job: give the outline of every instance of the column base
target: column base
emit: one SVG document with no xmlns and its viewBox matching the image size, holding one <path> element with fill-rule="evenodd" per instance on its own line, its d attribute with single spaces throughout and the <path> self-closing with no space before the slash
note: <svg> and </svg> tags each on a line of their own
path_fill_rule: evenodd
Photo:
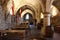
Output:
<svg viewBox="0 0 60 40">
<path fill-rule="evenodd" d="M 51 38 L 49 37 L 53 37 L 53 32 L 51 28 L 51 26 L 46 26 L 45 29 L 45 33 L 44 37 Z"/>
</svg>

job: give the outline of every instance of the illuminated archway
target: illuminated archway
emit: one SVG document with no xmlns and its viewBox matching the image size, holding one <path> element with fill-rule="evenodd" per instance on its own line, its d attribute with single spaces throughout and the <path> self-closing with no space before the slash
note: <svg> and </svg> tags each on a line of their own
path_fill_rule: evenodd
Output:
<svg viewBox="0 0 60 40">
<path fill-rule="evenodd" d="M 56 16 L 58 14 L 58 10 L 53 4 L 51 7 L 51 13 L 52 17 Z"/>
<path fill-rule="evenodd" d="M 23 11 L 24 13 L 23 16 L 27 13 L 29 13 L 29 15 L 32 15 L 34 16 L 34 20 L 36 18 L 34 9 L 30 6 L 29 5 L 25 5 L 20 8 L 18 10 L 15 16 L 17 16 L 15 17 L 19 19 L 20 17 L 24 22 L 24 16 L 23 18 L 22 15 Z M 28 10 L 27 12 L 24 12 L 25 11 Z M 32 16 L 30 17 L 33 18 Z M 21 9 L 21 13 L 20 11 Z M 30 18 L 29 19 L 30 21 Z M 19 20 L 18 19 L 18 21 L 19 21 Z M 21 20 L 20 21 L 21 23 Z"/>
<path fill-rule="evenodd" d="M 28 12 L 23 16 L 23 20 L 26 21 L 32 20 L 33 18 L 32 14 L 31 14 Z"/>
<path fill-rule="evenodd" d="M 24 15 L 28 12 L 33 15 L 34 15 L 34 14 L 31 10 L 27 9 L 23 11 L 21 15 L 21 17 L 22 19 Z M 33 17 L 34 17 L 35 16 L 33 16 Z"/>
</svg>

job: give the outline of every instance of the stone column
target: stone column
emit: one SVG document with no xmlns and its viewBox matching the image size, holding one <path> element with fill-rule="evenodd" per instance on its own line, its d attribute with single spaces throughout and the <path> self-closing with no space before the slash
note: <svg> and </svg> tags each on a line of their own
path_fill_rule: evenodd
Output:
<svg viewBox="0 0 60 40">
<path fill-rule="evenodd" d="M 51 6 L 54 0 L 41 0 L 44 10 L 43 15 L 44 13 L 44 18 L 43 22 L 44 22 L 43 26 L 50 26 L 50 16 L 51 12 L 50 14 L 51 10 Z"/>
<path fill-rule="evenodd" d="M 50 29 L 49 25 L 50 27 L 50 13 L 48 12 L 44 12 L 43 15 L 44 15 L 43 22 L 43 26 L 41 30 L 41 33 L 42 37 L 46 36 L 47 33 L 46 33 L 49 27 L 49 29 Z"/>
<path fill-rule="evenodd" d="M 44 16 L 43 21 L 43 27 L 41 31 L 41 35 L 43 35 L 43 37 L 51 36 L 52 30 L 51 31 L 50 21 L 50 17 L 51 13 L 50 12 L 51 6 L 54 0 L 41 0 L 42 4 L 43 4 L 43 8 L 44 12 L 43 11 Z"/>
<path fill-rule="evenodd" d="M 45 24 L 42 26 L 46 27 L 44 26 L 50 26 L 50 14 L 51 13 L 47 12 L 42 13 L 44 14 L 43 24 Z"/>
</svg>

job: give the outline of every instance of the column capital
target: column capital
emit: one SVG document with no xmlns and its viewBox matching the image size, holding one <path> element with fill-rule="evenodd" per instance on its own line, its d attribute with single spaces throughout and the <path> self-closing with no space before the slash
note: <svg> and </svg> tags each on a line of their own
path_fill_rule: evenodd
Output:
<svg viewBox="0 0 60 40">
<path fill-rule="evenodd" d="M 44 17 L 44 21 L 43 24 L 44 22 L 44 27 L 48 25 L 50 25 L 50 12 L 45 12 L 43 13 Z"/>
<path fill-rule="evenodd" d="M 50 16 L 50 12 L 45 12 L 44 13 L 43 12 L 44 18 Z"/>
<path fill-rule="evenodd" d="M 43 12 L 43 14 L 50 14 L 50 12 Z"/>
</svg>

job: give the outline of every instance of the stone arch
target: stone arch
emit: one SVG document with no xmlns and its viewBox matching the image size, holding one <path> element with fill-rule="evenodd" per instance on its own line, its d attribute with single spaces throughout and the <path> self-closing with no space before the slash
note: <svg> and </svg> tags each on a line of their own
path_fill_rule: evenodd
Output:
<svg viewBox="0 0 60 40">
<path fill-rule="evenodd" d="M 20 8 L 22 12 L 21 13 L 26 10 L 27 9 L 32 11 L 35 17 L 35 11 L 32 7 L 28 5 L 23 5 L 25 6 L 20 7 L 17 12 L 16 15 L 19 15 L 20 13 L 19 14 Z"/>
<path fill-rule="evenodd" d="M 33 17 L 34 19 L 34 14 L 31 10 L 27 9 L 23 11 L 21 15 L 21 18 L 23 18 L 23 17 L 26 13 L 30 13 Z"/>
</svg>

